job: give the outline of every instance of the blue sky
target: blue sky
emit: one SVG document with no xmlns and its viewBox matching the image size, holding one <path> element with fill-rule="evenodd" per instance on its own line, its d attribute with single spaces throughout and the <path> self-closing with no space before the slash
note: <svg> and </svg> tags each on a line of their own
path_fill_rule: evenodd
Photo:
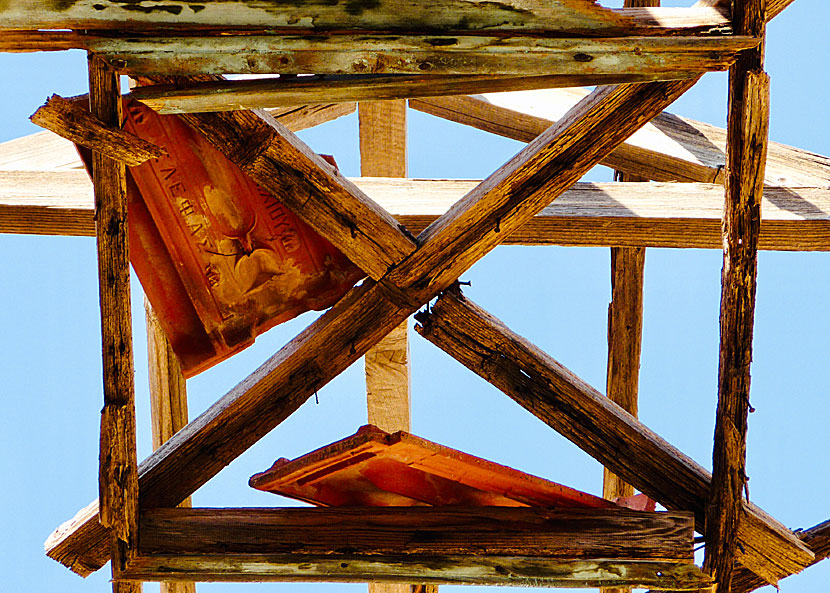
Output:
<svg viewBox="0 0 830 593">
<path fill-rule="evenodd" d="M 108 592 L 108 568 L 83 581 L 43 555 L 42 542 L 55 527 L 96 496 L 97 432 L 102 399 L 95 248 L 93 239 L 0 235 L 0 328 L 0 371 L 4 411 L 0 424 L 0 473 L 6 486 L 0 492 L 0 556 L 4 572 L 2 591 Z M 764 253 L 760 255 L 752 392 L 748 455 L 751 499 L 789 526 L 807 528 L 830 517 L 830 479 L 826 470 L 828 357 L 830 350 L 830 254 Z M 640 408 L 642 421 L 704 466 L 710 467 L 716 389 L 721 254 L 713 250 L 648 250 Z M 472 282 L 465 293 L 603 392 L 606 355 L 606 310 L 610 293 L 608 249 L 500 247 L 462 277 Z M 598 464 L 493 388 L 414 334 L 412 431 L 420 436 L 594 493 L 600 489 L 602 471 Z M 822 0 L 798 0 L 769 26 L 767 69 L 772 79 L 771 138 L 822 154 L 830 154 L 825 98 L 828 94 L 826 23 L 830 20 L 830 6 Z M 278 505 L 282 501 L 247 488 L 247 477 L 268 467 L 277 457 L 294 457 L 354 432 L 366 420 L 361 367 L 358 363 L 319 392 L 319 404 L 308 403 L 195 495 L 197 506 Z M 409 111 L 409 164 L 411 177 L 484 178 L 519 149 L 519 144 Z M 67 96 L 86 92 L 85 55 L 79 52 L 47 54 L 0 54 L 0 65 L 8 82 L 0 98 L 0 142 L 37 131 L 26 119 L 52 92 Z M 261 336 L 255 346 L 188 382 L 192 417 L 201 412 L 310 322 L 314 314 L 307 314 Z M 350 116 L 300 134 L 317 151 L 333 154 L 346 175 L 358 175 L 356 116 Z M 711 74 L 672 107 L 672 112 L 719 125 L 725 124 L 726 74 Z M 142 297 L 136 280 L 133 293 L 140 459 L 150 453 Z M 819 565 L 780 584 L 784 592 L 824 592 L 830 579 L 829 565 Z M 199 585 L 203 591 L 294 591 L 299 585 L 215 585 Z M 362 585 L 301 585 L 307 591 L 363 591 Z M 599 167 L 587 179 L 610 180 L 610 171 Z"/>
</svg>

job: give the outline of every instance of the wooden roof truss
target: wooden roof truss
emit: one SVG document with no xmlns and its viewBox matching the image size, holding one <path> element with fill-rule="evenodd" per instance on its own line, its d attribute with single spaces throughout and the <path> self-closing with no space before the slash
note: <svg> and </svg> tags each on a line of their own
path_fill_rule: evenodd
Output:
<svg viewBox="0 0 830 593">
<path fill-rule="evenodd" d="M 82 121 L 58 98 L 39 114 L 44 126 L 94 148 L 94 215 L 88 187 L 73 169 L 34 174 L 19 171 L 9 142 L 0 178 L 11 181 L 0 196 L 0 231 L 97 235 L 105 381 L 99 498 L 51 536 L 46 553 L 82 575 L 112 561 L 115 591 L 131 591 L 142 580 L 311 580 L 607 586 L 640 585 L 659 589 L 749 591 L 800 571 L 829 554 L 828 522 L 796 535 L 744 498 L 744 459 L 757 249 L 828 249 L 827 215 L 790 216 L 800 203 L 826 203 L 830 160 L 767 141 L 768 79 L 763 70 L 764 25 L 793 0 L 734 0 L 731 13 L 722 2 L 705 0 L 688 9 L 648 8 L 634 2 L 612 12 L 586 0 L 558 0 L 499 3 L 432 0 L 427 5 L 311 5 L 277 10 L 271 2 L 172 2 L 124 14 L 129 5 L 111 0 L 58 7 L 46 1 L 0 8 L 0 51 L 31 51 L 82 48 L 89 51 L 91 117 Z M 285 534 L 314 533 L 315 511 L 174 509 L 359 357 L 366 355 L 370 417 L 386 431 L 408 427 L 407 317 L 419 311 L 416 330 L 606 466 L 606 496 L 624 494 L 636 487 L 669 509 L 686 512 L 706 541 L 705 573 L 666 561 L 665 549 L 642 558 L 615 556 L 596 541 L 579 542 L 576 554 L 551 535 L 544 551 L 527 547 L 529 525 L 517 526 L 503 509 L 460 510 L 453 519 L 460 534 L 484 517 L 503 526 L 504 541 L 491 543 L 491 555 L 438 543 L 429 557 L 395 543 L 395 531 L 432 520 L 419 511 L 361 511 L 375 526 L 370 546 L 346 552 L 322 533 L 303 549 L 285 549 Z M 187 423 L 184 383 L 171 351 L 148 309 L 156 451 L 139 465 L 136 458 L 124 162 L 151 156 L 154 150 L 119 130 L 119 72 L 145 83 L 132 93 L 162 112 L 177 112 L 260 185 L 285 199 L 285 204 L 365 271 L 368 278 L 196 419 Z M 719 394 L 712 475 L 636 419 L 636 389 L 642 307 L 642 255 L 646 246 L 716 247 L 724 245 Z M 499 243 L 614 245 L 608 395 L 601 394 L 462 295 L 455 281 Z M 511 160 L 481 182 L 414 181 L 405 179 L 405 102 L 409 106 L 528 142 Z M 359 100 L 363 176 L 387 178 L 347 180 L 279 122 L 297 129 L 352 111 Z M 730 67 L 729 124 L 725 131 L 662 112 L 706 71 Z M 563 87 L 600 84 L 594 92 L 546 91 L 558 113 L 539 113 L 498 96 L 456 96 L 489 91 Z M 612 165 L 627 184 L 576 184 L 597 162 Z M 652 524 L 618 524 L 597 518 L 603 541 L 630 537 Z M 328 509 L 325 521 L 338 521 L 342 537 L 351 541 L 365 525 L 343 510 Z M 278 72 L 285 74 L 319 73 L 313 77 L 226 82 L 217 74 Z M 46 179 L 71 189 L 64 202 L 42 199 Z M 642 181 L 685 182 L 662 186 L 660 204 L 649 203 Z M 426 197 L 422 206 L 395 202 L 395 195 L 415 189 Z M 691 214 L 672 206 L 676 196 L 701 202 Z M 256 552 L 251 547 L 252 532 L 267 544 Z M 213 534 L 196 545 L 191 529 Z M 379 159 L 373 145 L 385 146 L 391 158 Z M 724 189 L 726 196 L 722 235 L 718 230 Z M 759 215 L 762 198 L 777 209 Z M 277 106 L 275 114 L 245 109 Z"/>
</svg>

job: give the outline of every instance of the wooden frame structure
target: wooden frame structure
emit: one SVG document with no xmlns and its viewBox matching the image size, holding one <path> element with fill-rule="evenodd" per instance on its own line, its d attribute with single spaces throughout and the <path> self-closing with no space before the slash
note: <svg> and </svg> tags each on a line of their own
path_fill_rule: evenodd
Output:
<svg viewBox="0 0 830 593">
<path fill-rule="evenodd" d="M 791 216 L 781 204 L 829 201 L 830 159 L 767 142 L 769 80 L 763 70 L 764 26 L 794 0 L 704 0 L 686 9 L 633 6 L 611 11 L 582 0 L 504 4 L 433 0 L 425 7 L 401 3 L 397 12 L 371 5 L 252 9 L 222 0 L 204 6 L 174 1 L 163 9 L 124 14 L 123 4 L 105 1 L 55 10 L 48 2 L 0 8 L 0 51 L 39 51 L 81 48 L 89 52 L 91 118 L 82 121 L 58 100 L 36 117 L 51 130 L 94 149 L 93 192 L 74 170 L 45 175 L 0 170 L 0 231 L 97 235 L 105 378 L 99 498 L 49 539 L 48 555 L 84 575 L 112 560 L 115 590 L 132 591 L 141 580 L 314 580 L 608 586 L 643 585 L 665 590 L 749 591 L 801 571 L 830 553 L 828 522 L 796 535 L 743 497 L 745 444 L 757 249 L 827 250 L 830 225 L 824 207 L 808 217 Z M 426 556 L 401 544 L 395 533 L 447 520 L 417 512 L 328 513 L 174 508 L 358 358 L 367 355 L 368 404 L 372 417 L 387 430 L 408 426 L 407 318 L 437 297 L 435 304 L 418 314 L 418 332 L 585 450 L 617 477 L 674 511 L 691 512 L 696 530 L 706 536 L 705 574 L 681 565 L 663 549 L 641 558 L 624 557 L 589 539 L 563 546 L 556 533 L 527 527 L 529 519 L 495 511 L 460 510 L 453 519 L 458 535 L 470 537 L 477 523 L 489 520 L 506 539 L 489 543 L 488 554 L 457 544 L 435 545 Z M 285 197 L 285 204 L 365 271 L 368 278 L 199 417 L 187 424 L 183 381 L 161 335 L 153 339 L 157 450 L 140 465 L 136 460 L 124 163 L 151 157 L 154 150 L 120 130 L 118 74 L 129 74 L 144 84 L 132 94 L 161 111 L 177 112 L 261 186 Z M 624 369 L 619 360 L 638 357 L 643 248 L 651 246 L 713 247 L 724 245 L 719 391 L 712 476 L 628 413 L 636 411 L 636 365 Z M 609 322 L 608 394 L 607 399 L 461 294 L 455 282 L 474 263 L 501 243 L 614 246 L 614 296 Z M 515 157 L 482 182 L 413 181 L 405 179 L 405 103 L 409 106 L 529 142 Z M 358 100 L 363 176 L 386 178 L 349 180 L 337 173 L 289 131 L 351 111 Z M 706 71 L 730 68 L 729 121 L 726 132 L 662 112 Z M 545 89 L 600 84 L 591 94 L 544 90 L 567 107 L 555 115 L 522 113 L 522 105 L 499 105 L 500 98 L 462 96 L 480 91 Z M 603 540 L 623 540 L 658 525 L 640 517 L 625 526 L 618 515 L 594 518 Z M 378 526 L 372 546 L 343 553 L 317 522 L 337 521 L 344 538 L 358 540 L 362 521 Z M 600 161 L 622 171 L 626 184 L 576 184 L 582 175 Z M 221 73 L 320 74 L 312 80 L 225 81 Z M 275 527 L 267 551 L 254 553 L 247 538 L 256 527 L 238 528 L 242 520 Z M 64 202 L 31 200 L 45 183 L 68 183 Z M 672 194 L 700 197 L 696 212 L 672 211 L 665 199 Z M 321 537 L 300 552 L 281 543 L 304 528 Z M 654 186 L 644 180 L 667 182 L 660 202 L 649 206 Z M 414 188 L 427 198 L 422 206 L 399 201 Z M 678 121 L 698 132 L 691 138 L 669 132 Z M 187 535 L 188 530 L 211 530 L 204 546 Z M 529 545 L 528 529 L 550 547 Z M 700 136 L 708 138 L 696 151 L 685 150 Z M 762 200 L 780 210 L 760 212 Z M 377 158 L 380 144 L 390 158 Z M 277 107 L 274 113 L 246 109 Z"/>
</svg>

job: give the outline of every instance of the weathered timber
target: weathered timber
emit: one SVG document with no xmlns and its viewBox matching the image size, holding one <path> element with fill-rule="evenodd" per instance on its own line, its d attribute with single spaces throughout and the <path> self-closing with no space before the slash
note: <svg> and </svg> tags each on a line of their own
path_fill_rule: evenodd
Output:
<svg viewBox="0 0 830 593">
<path fill-rule="evenodd" d="M 316 126 L 353 113 L 357 106 L 353 103 L 345 102 L 339 103 L 302 104 L 297 103 L 267 110 L 269 114 L 288 129 L 294 132 Z"/>
<path fill-rule="evenodd" d="M 368 423 L 388 432 L 410 429 L 410 391 L 411 381 L 407 322 L 405 321 L 365 354 L 365 372 L 367 395 Z M 386 101 L 358 104 L 361 175 L 371 177 L 406 177 L 407 172 L 406 115 L 406 101 Z"/>
<path fill-rule="evenodd" d="M 140 38 L 90 38 L 87 45 L 120 72 L 142 76 L 240 73 L 245 74 L 306 74 L 353 74 L 514 75 L 611 75 L 662 74 L 665 81 L 707 71 L 725 70 L 734 60 L 737 52 L 755 47 L 759 40 L 745 36 L 686 37 L 554 38 L 546 36 L 496 36 L 372 35 L 338 34 L 322 38 L 305 36 L 241 36 Z"/>
<path fill-rule="evenodd" d="M 285 205 L 338 248 L 351 260 L 372 278 L 379 279 L 401 259 L 415 250 L 415 241 L 399 229 L 396 221 L 335 169 L 271 116 L 261 111 L 236 111 L 220 113 L 186 114 L 181 116 L 191 126 L 205 135 L 213 145 L 235 163 L 263 188 L 278 196 Z"/>
<path fill-rule="evenodd" d="M 723 187 L 710 184 L 664 183 L 576 183 L 533 218 L 501 242 L 508 245 L 639 246 L 722 249 L 721 220 L 724 203 Z M 92 185 L 84 171 L 29 172 L 0 171 L 0 233 L 94 236 Z M 830 251 L 830 190 L 823 188 L 785 188 L 767 187 L 765 191 L 759 248 L 763 250 Z M 419 233 L 474 187 L 479 181 L 351 178 L 352 182 L 414 234 Z"/>
<path fill-rule="evenodd" d="M 644 577 L 643 571 L 624 569 L 629 563 L 642 568 L 654 562 L 649 580 L 658 580 L 660 569 L 669 569 L 662 581 L 671 587 L 688 588 L 693 578 L 699 585 L 707 583 L 691 565 L 692 518 L 684 513 L 645 513 L 623 509 L 568 511 L 522 508 L 370 508 L 336 509 L 160 509 L 146 512 L 142 519 L 142 555 L 131 568 L 131 576 L 153 577 L 142 569 L 146 565 L 157 574 L 161 565 L 178 579 L 190 573 L 212 580 L 299 580 L 354 581 L 389 573 L 395 580 L 425 578 L 442 582 L 473 582 L 493 584 L 523 583 L 545 563 L 551 568 L 539 574 L 540 582 L 600 583 L 605 579 L 626 583 Z M 601 565 L 581 576 L 570 573 L 574 563 L 582 566 Z M 602 567 L 604 561 L 623 569 L 615 579 Z M 320 574 L 323 567 L 329 567 L 329 574 Z M 494 568 L 501 562 L 505 569 Z"/>
<path fill-rule="evenodd" d="M 145 299 L 146 325 L 147 331 L 148 369 L 149 374 L 152 434 L 152 444 L 154 451 L 188 423 L 186 383 L 178 360 L 149 302 Z M 186 582 L 162 582 L 160 586 L 160 593 L 196 593 L 195 584 Z M 177 505 L 181 508 L 187 508 L 192 505 L 189 497 Z"/>
<path fill-rule="evenodd" d="M 711 477 L 705 470 L 608 399 L 568 371 L 552 358 L 510 330 L 486 312 L 465 298 L 445 292 L 428 312 L 420 313 L 415 317 L 421 324 L 416 331 L 501 390 L 525 408 L 631 484 L 668 508 L 689 510 L 695 513 L 696 528 L 703 532 L 706 503 Z M 761 564 L 765 575 L 774 572 L 781 577 L 799 571 L 812 561 L 813 553 L 785 527 L 769 517 L 755 506 L 745 503 L 743 517 L 738 527 L 738 537 L 745 550 L 739 555 L 741 563 L 755 567 Z"/>
<path fill-rule="evenodd" d="M 486 92 L 511 91 L 654 81 L 659 79 L 664 75 L 647 72 L 638 74 L 604 75 L 591 74 L 535 76 L 414 75 L 321 75 L 293 78 L 215 81 L 180 87 L 165 85 L 140 87 L 133 90 L 132 96 L 161 113 L 207 112 L 289 106 L 318 101 L 369 101 L 482 93 Z M 691 79 L 698 73 L 690 73 L 684 76 Z"/>
<path fill-rule="evenodd" d="M 803 531 L 798 532 L 800 539 L 815 553 L 815 558 L 812 564 L 818 563 L 830 556 L 830 520 Z M 736 567 L 733 572 L 732 587 L 732 593 L 748 593 L 769 584 L 754 573 L 744 567 Z"/>
<path fill-rule="evenodd" d="M 721 128 L 664 112 L 642 128 L 601 162 L 603 164 L 627 173 L 658 181 L 686 181 L 710 183 L 724 183 L 726 130 Z M 574 103 L 587 94 L 585 89 L 558 89 L 560 90 L 490 94 L 474 97 L 452 97 L 409 100 L 410 107 L 418 110 L 520 141 L 529 142 L 560 118 Z M 767 185 L 809 187 L 824 187 L 830 185 L 830 158 L 778 143 L 769 143 L 765 178 Z"/>
<path fill-rule="evenodd" d="M 407 257 L 385 277 L 382 285 L 364 282 L 223 399 L 181 431 L 144 464 L 150 476 L 142 499 L 148 507 L 159 506 L 158 500 L 170 498 L 173 505 L 193 491 L 293 411 L 317 389 L 346 367 L 417 308 L 448 286 L 473 263 L 500 242 L 501 237 L 517 229 L 640 126 L 660 112 L 695 83 L 692 81 L 605 88 L 578 104 L 566 118 L 527 147 L 422 233 L 424 240 L 416 257 Z M 778 562 L 778 556 L 797 567 L 809 561 L 811 555 L 765 519 L 753 524 L 762 535 L 768 534 L 763 552 L 755 552 L 761 562 Z M 88 547 L 85 541 L 74 541 L 74 531 L 53 542 L 55 555 L 76 559 L 75 550 Z M 318 358 L 324 361 L 323 368 L 307 366 Z M 299 370 L 313 371 L 312 377 L 298 377 Z M 197 476 L 185 470 L 197 466 L 201 471 Z M 88 567 L 93 561 L 86 557 L 78 563 Z M 245 438 L 239 438 L 239 428 L 245 426 Z M 210 451 L 210 459 L 201 459 L 203 451 Z M 276 392 L 281 397 L 268 397 Z"/>
<path fill-rule="evenodd" d="M 4 7 L 0 13 L 0 29 L 29 33 L 29 39 L 40 29 L 116 30 L 139 32 L 155 29 L 175 30 L 202 29 L 291 30 L 306 34 L 338 30 L 465 32 L 500 30 L 520 32 L 545 30 L 560 34 L 588 34 L 596 36 L 615 34 L 729 34 L 731 22 L 720 12 L 706 7 L 654 10 L 647 12 L 629 9 L 609 10 L 581 0 L 554 0 L 550 2 L 509 2 L 493 4 L 485 2 L 461 2 L 450 0 L 407 1 L 388 5 L 361 6 L 357 9 L 340 5 L 315 4 L 293 5 L 287 9 L 285 4 L 266 1 L 243 5 L 227 0 L 212 2 L 195 11 L 186 0 L 173 0 L 159 10 L 135 10 L 114 0 L 104 0 L 94 5 L 77 3 L 67 7 L 51 4 L 44 0 L 38 0 Z"/>
<path fill-rule="evenodd" d="M 136 548 L 138 523 L 138 494 L 132 338 L 130 299 L 129 239 L 127 225 L 126 175 L 125 166 L 96 151 L 93 155 L 93 183 L 94 187 L 101 319 L 104 405 L 101 420 L 99 471 L 99 518 L 102 525 L 110 530 L 114 577 L 118 575 Z M 99 59 L 89 56 L 90 112 L 107 125 L 120 126 L 120 93 L 117 75 Z"/>
<path fill-rule="evenodd" d="M 408 334 L 408 322 L 404 321 L 366 353 L 364 360 L 368 423 L 388 432 L 410 431 L 410 403 L 411 377 Z M 407 162 L 406 101 L 385 101 L 370 103 L 358 103 L 359 141 L 361 175 L 372 177 L 407 177 Z M 399 583 L 371 582 L 367 585 L 369 593 L 408 593 L 409 584 Z"/>
<path fill-rule="evenodd" d="M 608 310 L 608 350 L 606 392 L 608 398 L 636 418 L 638 407 L 638 393 L 643 315 L 643 291 L 645 256 L 645 247 L 611 247 L 611 285 L 612 295 Z M 634 496 L 634 488 L 606 468 L 604 472 L 603 497 L 612 499 Z"/>
<path fill-rule="evenodd" d="M 148 160 L 160 157 L 166 154 L 164 150 L 143 139 L 112 125 L 107 125 L 76 103 L 55 94 L 29 118 L 32 122 L 62 137 L 107 156 L 108 158 L 122 162 L 128 166 L 137 166 Z"/>
<path fill-rule="evenodd" d="M 742 503 L 747 482 L 746 469 L 746 438 L 748 421 L 757 269 L 757 249 L 761 217 L 760 213 L 769 126 L 769 78 L 763 70 L 763 45 L 755 50 L 744 53 L 730 70 L 727 153 L 726 199 L 723 220 L 723 265 L 721 283 L 718 401 L 715 424 L 712 479 L 707 501 L 705 530 L 706 542 L 704 568 L 714 579 L 717 593 L 730 593 L 737 543 L 736 533 L 742 520 Z M 766 0 L 735 0 L 733 4 L 733 25 L 743 33 L 764 38 Z M 762 567 L 749 567 L 772 584 L 777 584 L 779 575 L 764 573 Z"/>
<path fill-rule="evenodd" d="M 74 144 L 49 131 L 43 131 L 0 143 L 0 171 L 58 171 L 76 169 L 82 169 L 83 165 Z"/>
</svg>

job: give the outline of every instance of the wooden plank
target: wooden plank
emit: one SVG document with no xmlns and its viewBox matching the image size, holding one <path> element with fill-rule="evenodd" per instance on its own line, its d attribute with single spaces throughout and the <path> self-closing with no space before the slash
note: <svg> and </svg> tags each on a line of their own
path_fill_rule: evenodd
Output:
<svg viewBox="0 0 830 593">
<path fill-rule="evenodd" d="M 368 35 L 339 34 L 321 38 L 310 36 L 245 36 L 141 38 L 89 38 L 87 45 L 122 73 L 139 76 L 237 73 L 242 74 L 306 74 L 369 74 L 498 75 L 661 74 L 668 80 L 706 71 L 725 70 L 734 60 L 737 52 L 755 47 L 759 41 L 747 36 L 686 37 L 553 38 L 546 36 L 500 36 Z"/>
<path fill-rule="evenodd" d="M 294 132 L 320 125 L 350 114 L 356 110 L 356 104 L 351 102 L 342 103 L 296 104 L 265 110 L 274 118 L 288 129 Z"/>
<path fill-rule="evenodd" d="M 74 144 L 48 131 L 43 131 L 0 143 L 0 171 L 43 171 L 47 170 L 58 171 L 84 168 Z"/>
<path fill-rule="evenodd" d="M 406 577 L 418 577 L 417 571 L 429 566 L 421 576 L 445 582 L 475 582 L 485 584 L 528 584 L 528 575 L 539 570 L 543 560 L 549 567 L 539 582 L 580 582 L 577 574 L 569 574 L 572 562 L 591 564 L 609 561 L 612 565 L 666 568 L 671 575 L 659 580 L 671 584 L 673 575 L 688 575 L 680 580 L 679 589 L 706 582 L 691 565 L 692 519 L 685 513 L 645 513 L 620 509 L 581 512 L 537 509 L 515 509 L 492 507 L 443 509 L 376 507 L 339 509 L 162 509 L 145 512 L 142 521 L 142 555 L 131 568 L 131 576 L 149 577 L 145 566 L 156 572 L 160 565 L 179 579 L 195 567 L 197 576 L 220 580 L 297 580 L 356 581 L 383 572 L 393 574 L 397 582 Z M 601 581 L 594 569 L 587 571 L 582 585 Z M 625 582 L 632 578 L 624 568 L 613 582 Z M 328 574 L 321 574 L 319 566 L 330 566 Z M 506 569 L 493 570 L 500 561 Z M 649 580 L 659 576 L 653 572 Z"/>
<path fill-rule="evenodd" d="M 129 238 L 127 230 L 126 174 L 124 165 L 96 151 L 93 155 L 93 181 L 96 204 L 96 228 L 101 316 L 104 392 L 104 404 L 101 421 L 99 480 L 99 520 L 110 532 L 114 577 L 118 576 L 137 547 L 138 527 L 138 493 L 132 340 L 130 297 Z M 89 60 L 90 112 L 107 125 L 120 126 L 120 94 L 118 76 L 99 59 L 93 57 Z"/>
<path fill-rule="evenodd" d="M 815 553 L 815 559 L 811 565 L 819 562 L 830 556 L 830 519 L 813 527 L 798 533 L 800 539 Z M 743 567 L 736 567 L 733 572 L 732 587 L 733 593 L 748 593 L 769 584 L 750 570 Z"/>
<path fill-rule="evenodd" d="M 410 394 L 411 382 L 407 323 L 405 320 L 365 355 L 365 372 L 367 395 L 368 422 L 388 432 L 410 429 Z M 407 170 L 406 129 L 406 101 L 360 103 L 358 107 L 361 175 L 372 177 L 406 177 Z M 374 590 L 370 583 L 370 591 Z"/>
<path fill-rule="evenodd" d="M 165 442 L 188 423 L 186 384 L 178 359 L 172 349 L 153 309 L 145 297 L 149 380 L 150 384 L 150 395 L 153 450 L 157 450 Z M 195 582 L 161 582 L 160 593 L 196 593 Z M 190 496 L 178 505 L 181 509 L 192 507 Z"/>
<path fill-rule="evenodd" d="M 118 127 L 105 124 L 76 103 L 53 94 L 30 118 L 32 122 L 69 140 L 105 155 L 109 158 L 122 162 L 128 166 L 137 166 L 151 159 L 157 158 L 167 154 L 164 150 L 141 138 L 127 132 Z"/>
<path fill-rule="evenodd" d="M 710 183 L 724 183 L 726 130 L 721 128 L 668 113 L 663 113 L 641 129 L 602 161 L 604 165 L 635 175 L 658 181 L 686 181 Z M 571 106 L 589 91 L 582 89 L 558 89 L 560 90 L 490 94 L 474 97 L 412 99 L 409 103 L 412 108 L 520 141 L 529 142 L 563 116 Z M 765 178 L 768 185 L 803 187 L 822 187 L 830 185 L 830 158 L 778 143 L 769 143 Z"/>
<path fill-rule="evenodd" d="M 97 4 L 77 3 L 68 6 L 56 5 L 45 0 L 34 0 L 25 4 L 4 6 L 0 14 L 0 30 L 74 29 L 136 31 L 152 29 L 182 30 L 193 29 L 195 25 L 202 29 L 284 29 L 308 33 L 335 30 L 411 30 L 472 32 L 499 29 L 518 32 L 546 30 L 555 33 L 600 35 L 642 33 L 670 35 L 685 32 L 692 34 L 729 33 L 730 20 L 711 8 L 664 9 L 647 13 L 635 10 L 608 10 L 583 0 L 554 0 L 550 2 L 514 1 L 496 3 L 444 0 L 408 1 L 393 4 L 353 5 L 295 4 L 288 7 L 284 4 L 266 1 L 241 6 L 229 0 L 214 1 L 196 10 L 185 0 L 173 0 L 157 9 L 125 5 L 115 0 L 103 0 Z"/>
<path fill-rule="evenodd" d="M 724 203 L 723 187 L 711 184 L 659 183 L 637 184 L 577 183 L 501 243 L 514 245 L 639 246 L 722 249 L 721 220 Z M 29 172 L 0 172 L 0 233 L 94 236 L 92 185 L 84 171 Z M 830 191 L 826 188 L 783 188 L 767 187 L 765 191 L 759 248 L 763 250 L 830 251 Z M 434 180 L 351 178 L 354 184 L 415 234 L 419 233 L 480 182 L 469 180 Z"/>
<path fill-rule="evenodd" d="M 283 203 L 319 233 L 333 243 L 353 262 L 372 278 L 380 279 L 390 267 L 415 250 L 415 240 L 400 230 L 396 221 L 335 169 L 271 116 L 261 111 L 236 111 L 219 113 L 185 114 L 181 116 L 190 126 L 204 134 L 209 141 L 267 191 L 280 196 Z M 168 78 L 148 82 L 171 82 Z"/>
<path fill-rule="evenodd" d="M 494 92 L 654 81 L 660 78 L 660 74 L 647 72 L 638 74 L 604 75 L 593 74 L 533 76 L 417 75 L 321 75 L 292 78 L 276 78 L 206 82 L 182 88 L 171 85 L 141 86 L 132 91 L 132 96 L 161 113 L 207 112 L 289 106 L 318 101 L 370 101 Z M 689 73 L 687 77 L 696 77 L 698 73 Z"/>
<path fill-rule="evenodd" d="M 720 346 L 717 408 L 715 426 L 712 479 L 706 509 L 706 547 L 704 570 L 712 576 L 718 592 L 730 593 L 738 542 L 736 534 L 742 520 L 742 507 L 746 483 L 746 438 L 750 400 L 750 374 L 757 275 L 757 247 L 760 231 L 761 205 L 769 126 L 769 78 L 763 69 L 763 47 L 744 53 L 730 70 L 727 156 L 726 201 L 723 218 L 723 243 L 724 247 L 720 312 Z M 733 4 L 734 27 L 744 33 L 764 39 L 766 0 L 736 0 Z M 781 575 L 767 572 L 765 567 L 749 567 L 771 584 L 776 584 Z"/>
<path fill-rule="evenodd" d="M 580 380 L 552 358 L 510 330 L 486 312 L 462 296 L 445 292 L 428 312 L 418 313 L 416 331 L 501 390 L 525 408 L 631 484 L 668 508 L 689 510 L 695 513 L 697 530 L 703 532 L 706 503 L 711 477 L 705 470 L 594 389 Z M 781 577 L 799 571 L 812 561 L 812 553 L 785 527 L 764 514 L 755 506 L 745 503 L 743 517 L 738 527 L 738 537 L 745 550 L 738 555 L 742 564 L 755 566 L 763 562 L 765 574 L 774 571 Z"/>
</svg>

